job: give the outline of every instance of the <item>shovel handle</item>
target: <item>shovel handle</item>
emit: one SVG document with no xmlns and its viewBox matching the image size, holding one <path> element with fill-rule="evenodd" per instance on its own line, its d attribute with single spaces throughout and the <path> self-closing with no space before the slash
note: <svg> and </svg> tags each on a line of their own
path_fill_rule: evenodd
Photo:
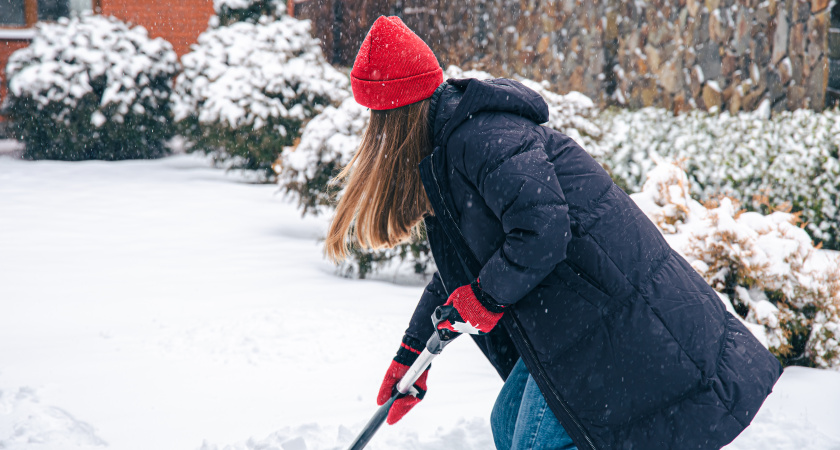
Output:
<svg viewBox="0 0 840 450">
<path fill-rule="evenodd" d="M 394 392 L 389 400 L 379 408 L 350 446 L 348 450 L 361 450 L 367 445 L 377 431 L 385 421 L 391 407 L 396 400 L 406 395 L 417 380 L 429 366 L 431 362 L 443 349 L 447 345 L 460 334 L 444 329 L 434 333 L 427 342 L 425 348 L 395 387 Z M 445 320 L 448 316 L 446 307 L 437 307 L 432 316 L 432 320 L 436 329 L 439 322 Z"/>
</svg>

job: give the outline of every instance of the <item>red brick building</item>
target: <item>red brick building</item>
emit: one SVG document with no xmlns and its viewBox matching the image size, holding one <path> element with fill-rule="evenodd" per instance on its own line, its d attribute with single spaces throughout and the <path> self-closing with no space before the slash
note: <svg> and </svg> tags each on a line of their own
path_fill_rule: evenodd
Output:
<svg viewBox="0 0 840 450">
<path fill-rule="evenodd" d="M 147 29 L 151 37 L 160 37 L 170 42 L 179 56 L 189 51 L 189 47 L 206 28 L 210 17 L 214 14 L 212 0 L 145 0 L 141 2 L 134 0 L 0 0 L 0 80 L 0 101 L 6 95 L 5 69 L 10 55 L 15 51 L 28 45 L 34 34 L 32 27 L 37 21 L 50 21 L 79 12 L 93 10 L 104 15 L 113 16 L 135 25 L 141 25 Z"/>
</svg>

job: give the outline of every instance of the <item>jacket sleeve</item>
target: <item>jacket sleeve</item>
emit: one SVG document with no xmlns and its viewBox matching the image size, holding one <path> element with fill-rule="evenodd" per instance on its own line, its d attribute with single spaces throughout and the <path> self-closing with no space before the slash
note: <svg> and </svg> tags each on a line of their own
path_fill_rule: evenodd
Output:
<svg viewBox="0 0 840 450">
<path fill-rule="evenodd" d="M 412 316 L 408 327 L 405 334 L 422 342 L 424 345 L 431 336 L 434 331 L 433 323 L 431 318 L 432 314 L 437 307 L 443 305 L 447 298 L 438 272 L 435 273 L 425 289 Z"/>
<path fill-rule="evenodd" d="M 522 298 L 546 277 L 566 256 L 566 249 L 572 236 L 567 202 L 556 175 L 553 163 L 549 160 L 540 139 L 518 133 L 507 132 L 498 140 L 491 134 L 484 139 L 465 140 L 463 167 L 485 202 L 500 221 L 505 235 L 503 243 L 481 269 L 479 276 L 482 289 L 501 305 L 513 304 Z"/>
</svg>

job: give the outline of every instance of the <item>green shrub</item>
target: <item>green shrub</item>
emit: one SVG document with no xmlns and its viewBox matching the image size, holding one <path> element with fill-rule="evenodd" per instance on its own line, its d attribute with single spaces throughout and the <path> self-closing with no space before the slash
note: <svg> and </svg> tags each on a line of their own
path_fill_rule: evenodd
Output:
<svg viewBox="0 0 840 450">
<path fill-rule="evenodd" d="M 179 68 L 176 55 L 169 43 L 159 38 L 150 39 L 142 27 L 131 28 L 114 18 L 87 14 L 52 24 L 38 23 L 32 45 L 13 53 L 7 67 L 9 90 L 2 112 L 10 118 L 9 133 L 25 143 L 24 157 L 30 159 L 50 159 L 73 160 L 100 159 L 109 160 L 158 157 L 168 153 L 164 143 L 173 133 L 170 103 L 172 81 Z"/>
<path fill-rule="evenodd" d="M 185 70 L 177 78 L 174 99 L 174 109 L 180 132 L 191 142 L 191 150 L 198 150 L 213 155 L 216 160 L 230 168 L 254 170 L 262 181 L 274 180 L 274 165 L 284 146 L 292 145 L 299 136 L 304 123 L 328 105 L 339 102 L 350 95 L 348 77 L 328 64 L 323 57 L 317 40 L 310 35 L 310 23 L 285 16 L 277 17 L 263 16 L 255 21 L 235 22 L 225 26 L 215 26 L 219 21 L 211 21 L 211 27 L 198 38 L 198 43 L 181 59 Z"/>
</svg>

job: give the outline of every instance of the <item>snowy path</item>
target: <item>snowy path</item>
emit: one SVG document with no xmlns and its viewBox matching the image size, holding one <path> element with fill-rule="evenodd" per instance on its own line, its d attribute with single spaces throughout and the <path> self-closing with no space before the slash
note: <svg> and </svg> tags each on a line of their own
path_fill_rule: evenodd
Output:
<svg viewBox="0 0 840 450">
<path fill-rule="evenodd" d="M 326 226 L 323 220 L 305 219 L 277 193 L 276 186 L 252 185 L 212 168 L 198 156 L 179 156 L 162 160 L 110 163 L 25 162 L 0 157 L 0 449 L 277 449 L 288 450 L 338 448 L 350 441 L 375 408 L 374 396 L 423 286 L 421 279 L 409 284 L 341 279 L 322 258 L 317 240 Z M 453 344 L 433 366 L 428 398 L 396 427 L 383 427 L 371 448 L 432 449 L 436 448 L 491 449 L 487 416 L 501 382 L 473 345 L 466 340 Z M 803 369 L 788 370 L 756 422 L 731 448 L 744 449 L 840 449 L 840 373 Z"/>
</svg>

